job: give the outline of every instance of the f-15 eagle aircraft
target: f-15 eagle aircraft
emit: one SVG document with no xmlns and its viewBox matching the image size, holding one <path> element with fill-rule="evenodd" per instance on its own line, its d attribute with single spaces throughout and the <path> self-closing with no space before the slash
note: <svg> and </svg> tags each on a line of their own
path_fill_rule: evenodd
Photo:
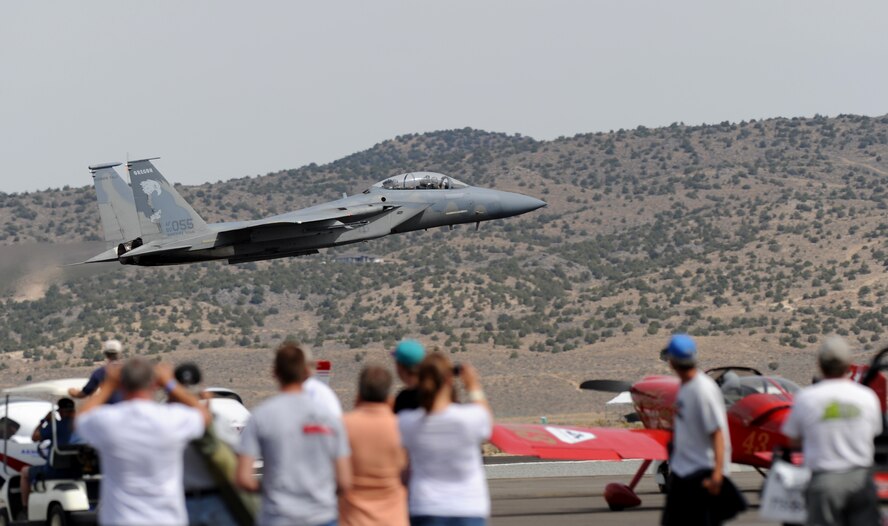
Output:
<svg viewBox="0 0 888 526">
<path fill-rule="evenodd" d="M 443 174 L 428 172 L 409 173 L 388 178 L 372 186 L 360 194 L 303 209 L 258 220 L 207 224 L 161 174 L 149 159 L 127 162 L 132 185 L 127 185 L 115 170 L 121 162 L 89 166 L 93 177 L 106 241 L 118 244 L 84 263 L 118 261 L 123 264 L 150 266 L 180 264 L 223 259 L 232 264 L 314 254 L 320 249 L 364 241 L 394 234 L 442 226 L 481 222 L 524 214 L 547 205 L 542 200 L 516 193 L 473 187 Z"/>
</svg>

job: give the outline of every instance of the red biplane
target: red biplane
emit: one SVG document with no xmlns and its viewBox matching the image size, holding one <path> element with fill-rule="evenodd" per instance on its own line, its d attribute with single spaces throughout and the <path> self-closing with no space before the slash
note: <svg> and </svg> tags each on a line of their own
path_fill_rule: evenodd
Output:
<svg viewBox="0 0 888 526">
<path fill-rule="evenodd" d="M 663 461 L 657 468 L 657 482 L 663 492 L 668 471 L 668 445 L 670 441 L 675 401 L 680 385 L 679 380 L 673 376 L 658 375 L 646 377 L 632 385 L 610 380 L 584 382 L 580 387 L 614 392 L 628 389 L 643 429 L 599 428 L 547 425 L 495 424 L 491 442 L 503 451 L 511 454 L 533 456 L 545 459 L 613 461 L 631 459 L 644 460 L 629 484 L 610 483 L 605 490 L 604 497 L 610 508 L 616 510 L 637 506 L 642 502 L 633 490 L 653 461 Z M 764 375 L 755 369 L 743 367 L 723 367 L 706 371 L 720 387 L 725 400 L 732 447 L 732 459 L 734 463 L 752 466 L 760 471 L 770 466 L 772 453 L 776 448 L 789 446 L 787 438 L 781 434 L 780 429 L 791 408 L 793 395 L 800 386 L 782 377 Z M 885 410 L 886 379 L 879 373 L 868 379 L 869 384 L 878 394 Z M 854 366 L 855 379 L 859 381 L 870 367 Z M 888 494 L 888 486 L 879 483 L 880 496 Z"/>
</svg>

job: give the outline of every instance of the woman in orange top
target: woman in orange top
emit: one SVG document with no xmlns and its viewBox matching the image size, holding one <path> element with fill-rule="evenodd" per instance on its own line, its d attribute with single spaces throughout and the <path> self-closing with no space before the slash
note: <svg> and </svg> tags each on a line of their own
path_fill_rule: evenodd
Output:
<svg viewBox="0 0 888 526">
<path fill-rule="evenodd" d="M 352 453 L 353 483 L 350 490 L 339 498 L 339 522 L 341 526 L 408 526 L 407 493 L 400 477 L 407 464 L 406 453 L 402 446 L 397 419 L 388 402 L 392 379 L 391 373 L 385 368 L 371 365 L 364 368 L 360 377 L 358 398 L 355 409 L 343 417 Z"/>
</svg>

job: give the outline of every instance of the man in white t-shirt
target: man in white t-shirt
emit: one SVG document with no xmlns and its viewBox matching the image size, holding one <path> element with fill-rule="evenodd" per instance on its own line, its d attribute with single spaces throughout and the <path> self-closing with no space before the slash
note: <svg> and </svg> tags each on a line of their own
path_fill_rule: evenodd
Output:
<svg viewBox="0 0 888 526">
<path fill-rule="evenodd" d="M 313 357 L 311 349 L 301 347 L 306 363 L 309 368 L 309 377 L 302 384 L 302 390 L 312 401 L 312 403 L 321 406 L 328 413 L 336 416 L 341 419 L 343 415 L 342 405 L 339 398 L 333 390 L 329 387 L 328 382 L 318 379 L 316 375 L 317 362 Z"/>
<path fill-rule="evenodd" d="M 716 512 L 717 502 L 714 497 L 721 493 L 724 477 L 729 471 L 731 455 L 730 437 L 722 393 L 714 381 L 696 368 L 697 354 L 696 344 L 690 336 L 683 334 L 673 335 L 664 353 L 671 366 L 681 381 L 681 386 L 677 397 L 673 427 L 672 450 L 669 463 L 671 473 L 666 505 L 661 522 L 664 526 L 684 526 L 721 524 Z"/>
<path fill-rule="evenodd" d="M 881 408 L 876 393 L 846 377 L 852 359 L 849 345 L 840 337 L 836 336 L 825 340 L 818 353 L 818 363 L 823 376 L 823 380 L 798 392 L 795 396 L 793 408 L 782 429 L 784 434 L 803 448 L 804 464 L 812 470 L 812 477 L 807 492 L 808 524 L 850 526 L 879 524 L 878 500 L 871 472 L 874 458 L 874 439 L 882 430 Z"/>
<path fill-rule="evenodd" d="M 82 406 L 75 420 L 76 432 L 98 451 L 103 475 L 98 516 L 99 524 L 121 526 L 154 526 L 187 524 L 183 485 L 183 451 L 190 441 L 202 436 L 210 420 L 210 414 L 193 395 L 175 381 L 172 368 L 166 364 L 153 365 L 143 358 L 133 358 L 121 367 L 109 368 L 101 389 Z M 160 404 L 153 400 L 157 386 L 164 389 L 174 404 Z M 120 387 L 124 401 L 113 405 L 104 405 L 107 399 Z"/>
<path fill-rule="evenodd" d="M 325 411 L 342 419 L 343 412 L 340 400 L 334 391 L 324 382 L 312 376 L 303 382 L 302 386 L 303 390 L 309 397 L 313 403 L 323 407 Z"/>
</svg>

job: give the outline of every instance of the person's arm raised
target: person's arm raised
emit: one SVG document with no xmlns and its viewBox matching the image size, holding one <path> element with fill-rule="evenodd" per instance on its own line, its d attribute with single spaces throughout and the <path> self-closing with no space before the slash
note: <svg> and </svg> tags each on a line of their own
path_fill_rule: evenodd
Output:
<svg viewBox="0 0 888 526">
<path fill-rule="evenodd" d="M 199 398 L 194 395 L 175 380 L 173 367 L 169 364 L 165 363 L 158 363 L 155 367 L 155 378 L 158 386 L 162 388 L 167 394 L 170 400 L 193 408 L 199 411 L 203 417 L 205 426 L 209 426 L 212 420 L 211 414 L 207 407 L 200 402 Z"/>
<path fill-rule="evenodd" d="M 492 412 L 480 382 L 480 377 L 476 369 L 470 364 L 465 363 L 461 365 L 460 376 L 462 382 L 467 392 L 468 402 L 478 404 L 485 408 L 488 412 Z"/>
<path fill-rule="evenodd" d="M 50 419 L 54 417 L 54 411 L 50 411 L 40 422 L 32 434 L 31 438 L 33 442 L 42 442 L 42 431 L 44 424 L 49 425 Z"/>
</svg>

